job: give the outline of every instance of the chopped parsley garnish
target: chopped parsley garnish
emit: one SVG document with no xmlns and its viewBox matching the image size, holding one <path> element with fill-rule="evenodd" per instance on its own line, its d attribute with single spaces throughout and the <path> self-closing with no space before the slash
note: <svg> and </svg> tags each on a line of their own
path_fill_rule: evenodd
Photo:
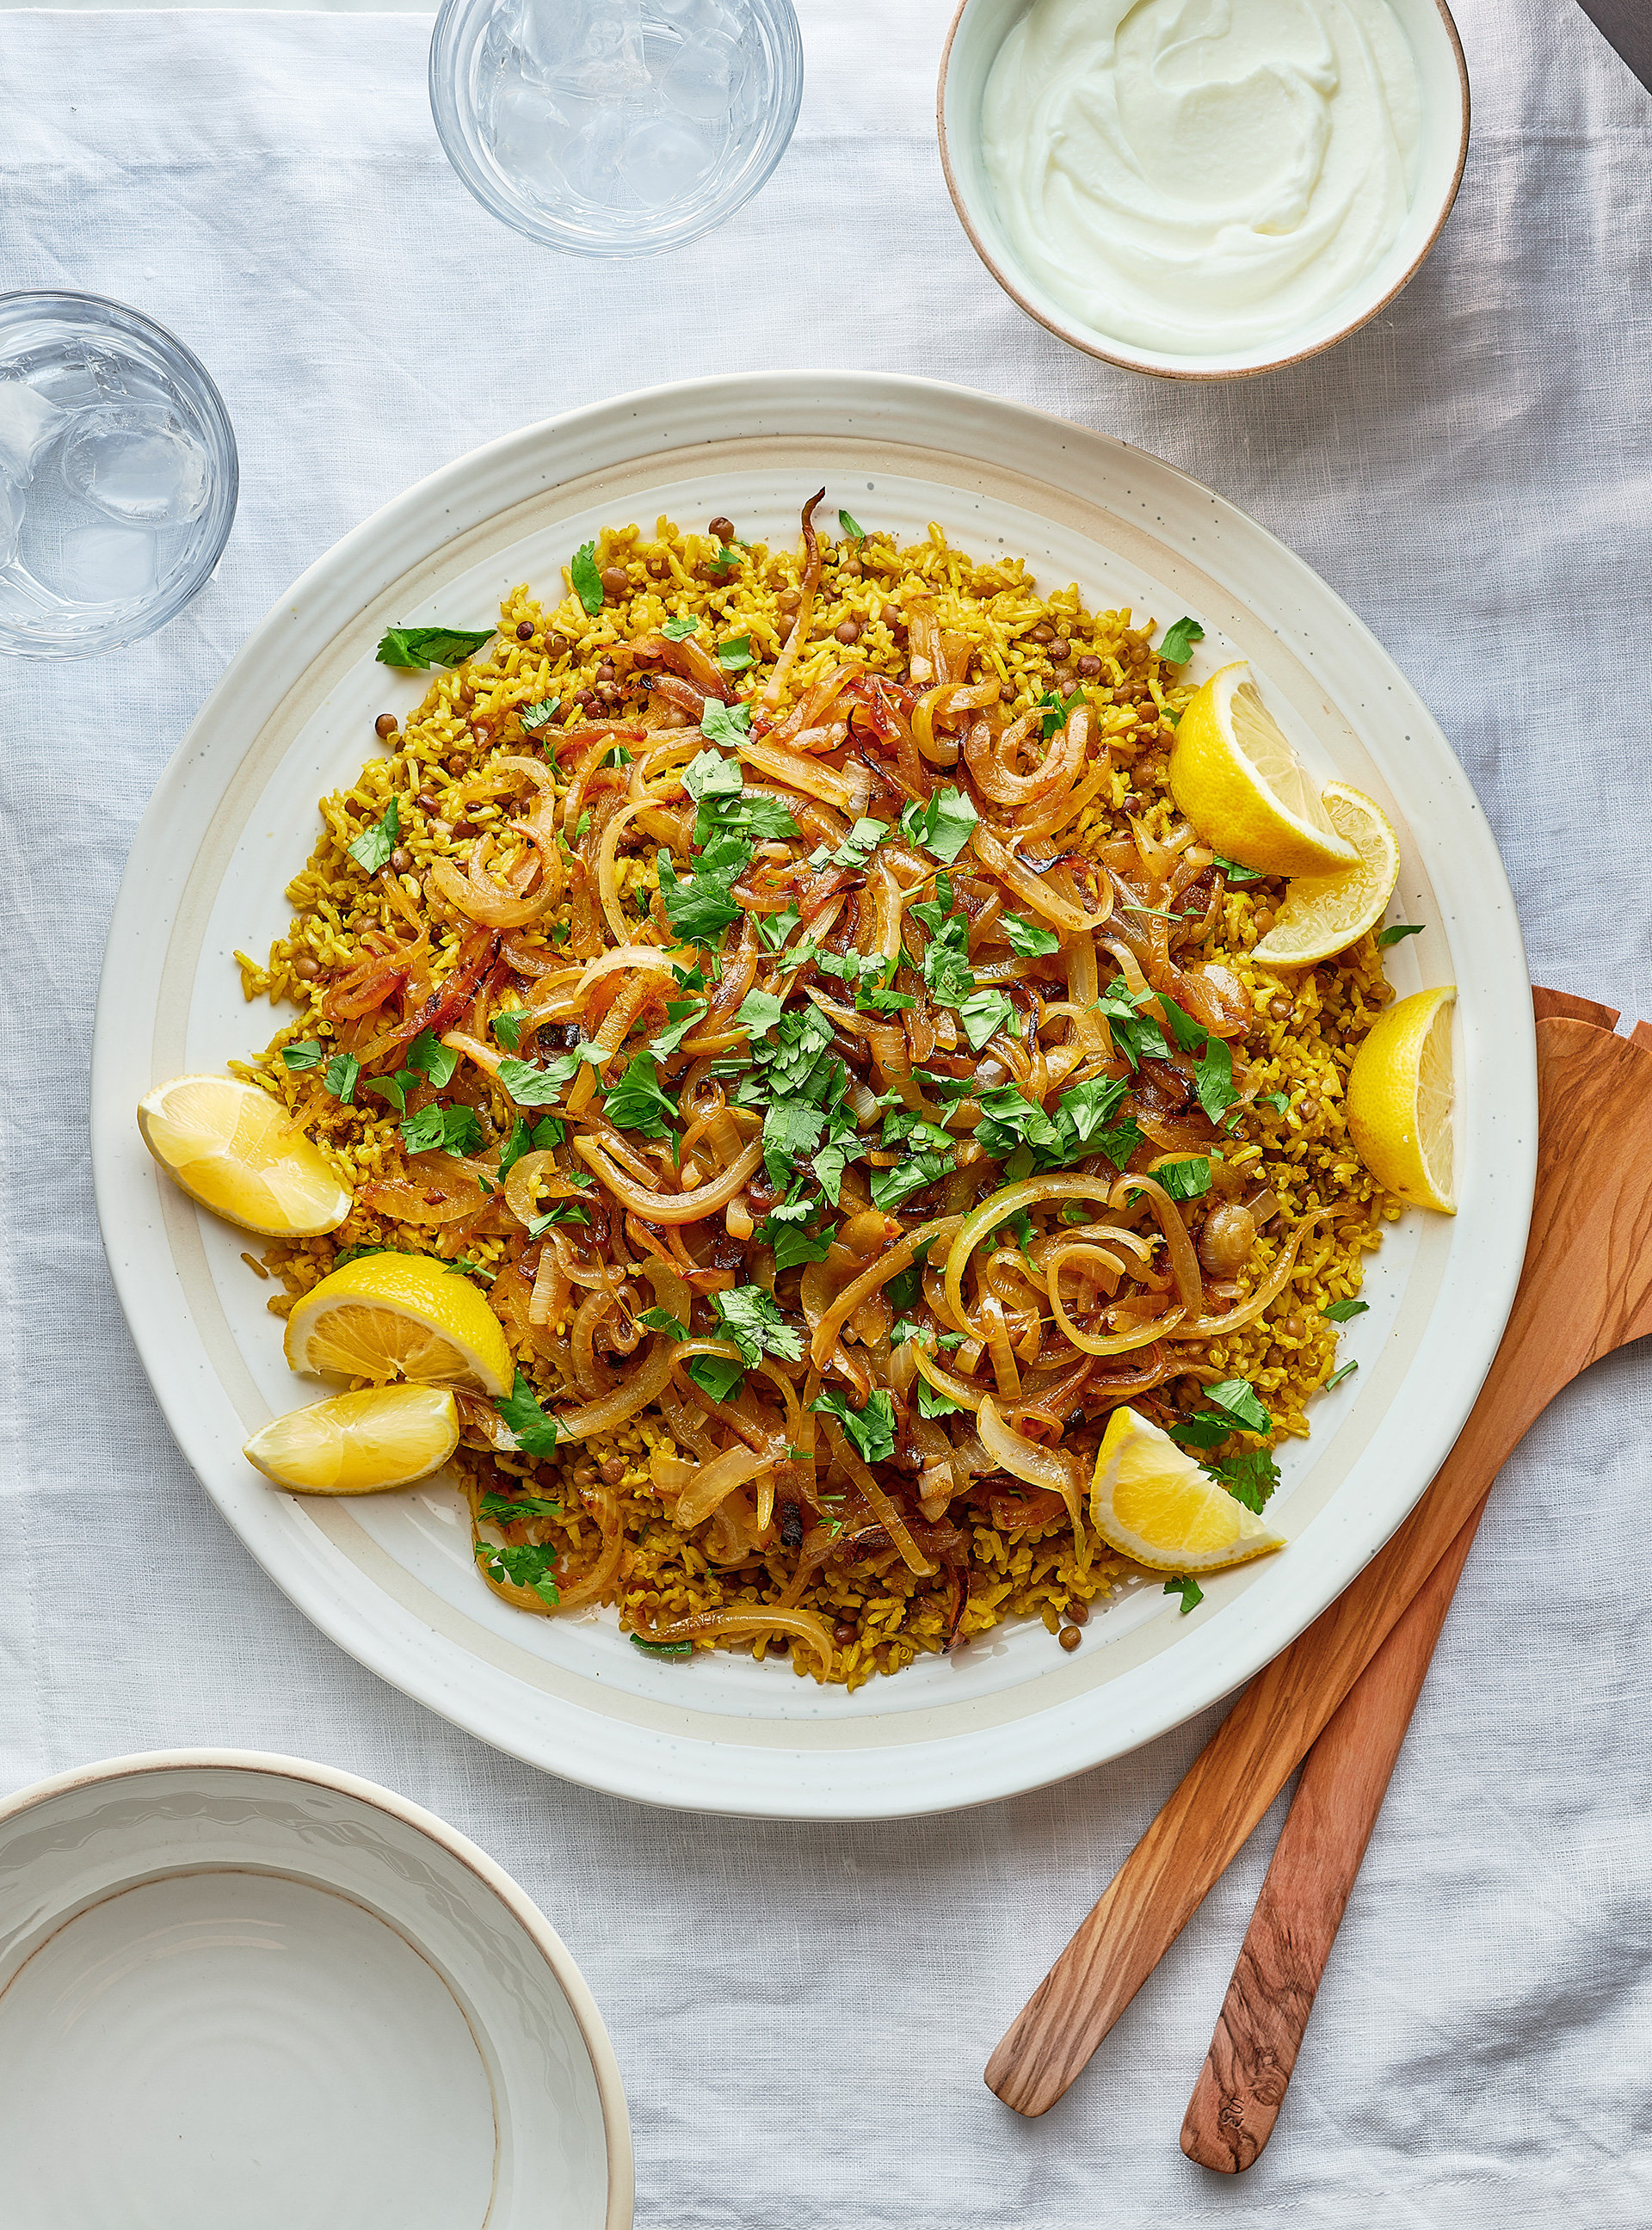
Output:
<svg viewBox="0 0 1652 2230">
<path fill-rule="evenodd" d="M 516 1522 L 524 1518 L 536 1517 L 560 1519 L 564 1513 L 561 1503 L 531 1496 L 511 1498 L 489 1490 L 480 1498 L 479 1513 L 485 1519 L 501 1525 Z"/>
<path fill-rule="evenodd" d="M 677 615 L 668 618 L 663 623 L 661 632 L 669 641 L 679 641 L 697 635 L 700 622 L 696 616 L 690 615 Z"/>
<path fill-rule="evenodd" d="M 1035 707 L 1042 712 L 1041 732 L 1043 739 L 1048 742 L 1067 722 L 1075 706 L 1086 700 L 1082 688 L 1076 688 L 1064 697 L 1057 690 L 1046 691 Z"/>
<path fill-rule="evenodd" d="M 950 1150 L 944 1154 L 921 1150 L 910 1154 L 892 1167 L 873 1172 L 868 1189 L 874 1206 L 887 1213 L 911 1196 L 932 1184 L 951 1172 L 954 1163 Z"/>
<path fill-rule="evenodd" d="M 640 1326 L 659 1332 L 672 1342 L 681 1342 L 688 1337 L 687 1326 L 673 1314 L 661 1307 L 656 1306 L 639 1314 L 636 1320 Z"/>
<path fill-rule="evenodd" d="M 1214 865 L 1223 873 L 1230 884 L 1242 884 L 1262 880 L 1262 871 L 1247 867 L 1218 853 L 1214 854 Z"/>
<path fill-rule="evenodd" d="M 1345 1322 L 1360 1313 L 1367 1312 L 1370 1305 L 1359 1299 L 1342 1299 L 1327 1305 L 1320 1313 L 1326 1319 L 1337 1323 Z"/>
<path fill-rule="evenodd" d="M 925 805 L 912 801 L 902 809 L 900 828 L 910 841 L 925 848 L 945 865 L 951 867 L 964 849 L 979 817 L 973 802 L 951 785 L 937 788 Z"/>
<path fill-rule="evenodd" d="M 530 1150 L 531 1132 L 526 1119 L 519 1115 L 513 1122 L 498 1165 L 497 1176 L 501 1182 L 516 1163 Z"/>
<path fill-rule="evenodd" d="M 865 532 L 849 512 L 840 506 L 838 514 L 842 532 L 850 539 L 859 542 L 866 539 Z"/>
<path fill-rule="evenodd" d="M 386 867 L 400 837 L 399 800 L 392 795 L 382 821 L 366 827 L 347 847 L 348 855 L 369 874 L 375 874 Z"/>
<path fill-rule="evenodd" d="M 916 1389 L 918 1412 L 925 1419 L 933 1419 L 965 1411 L 966 1407 L 932 1385 L 928 1380 L 920 1377 Z"/>
<path fill-rule="evenodd" d="M 494 1402 L 496 1411 L 514 1436 L 518 1448 L 532 1456 L 548 1457 L 553 1453 L 558 1440 L 555 1421 L 544 1412 L 524 1372 L 517 1366 L 512 1394 Z"/>
<path fill-rule="evenodd" d="M 895 1451 L 895 1420 L 892 1397 L 886 1389 L 874 1389 L 861 1409 L 851 1408 L 847 1395 L 836 1389 L 823 1389 L 810 1407 L 814 1413 L 837 1419 L 847 1437 L 867 1464 L 887 1461 Z"/>
<path fill-rule="evenodd" d="M 485 1542 L 477 1542 L 474 1552 L 484 1570 L 500 1583 L 507 1582 L 537 1594 L 551 1608 L 559 1604 L 559 1595 L 552 1575 L 560 1552 L 556 1547 L 524 1544 L 499 1546 Z"/>
<path fill-rule="evenodd" d="M 376 660 L 389 666 L 405 668 L 423 668 L 432 665 L 454 667 L 490 641 L 497 630 L 492 627 L 477 631 L 433 626 L 422 628 L 394 628 L 388 630 L 377 648 Z"/>
<path fill-rule="evenodd" d="M 732 894 L 732 879 L 701 873 L 687 879 L 679 879 L 661 852 L 658 865 L 659 886 L 666 914 L 673 932 L 683 944 L 714 947 L 740 911 Z"/>
<path fill-rule="evenodd" d="M 1207 1157 L 1190 1156 L 1184 1158 L 1161 1165 L 1152 1173 L 1171 1200 L 1184 1202 L 1200 1196 L 1210 1189 L 1211 1179 L 1210 1160 Z"/>
<path fill-rule="evenodd" d="M 736 673 L 750 667 L 754 662 L 750 634 L 746 633 L 739 636 L 726 638 L 716 648 L 717 663 L 725 672 Z"/>
<path fill-rule="evenodd" d="M 508 1054 L 499 1064 L 499 1081 L 517 1105 L 548 1105 L 573 1075 L 579 1063 L 577 1052 L 557 1055 L 541 1067 Z"/>
<path fill-rule="evenodd" d="M 603 1112 L 616 1130 L 637 1132 L 649 1138 L 665 1138 L 679 1111 L 661 1090 L 656 1064 L 644 1054 L 633 1056 L 622 1077 L 606 1094 Z"/>
<path fill-rule="evenodd" d="M 1205 1466 L 1231 1496 L 1249 1510 L 1259 1514 L 1279 1483 L 1280 1473 L 1269 1452 L 1262 1450 L 1232 1456 Z"/>
<path fill-rule="evenodd" d="M 784 946 L 788 938 L 800 924 L 801 916 L 797 907 L 789 906 L 781 913 L 771 915 L 758 915 L 754 917 L 760 938 L 771 951 L 778 951 Z"/>
<path fill-rule="evenodd" d="M 1205 1398 L 1216 1408 L 1233 1419 L 1242 1428 L 1261 1434 L 1271 1434 L 1273 1422 L 1249 1380 L 1236 1377 L 1212 1384 L 1205 1389 Z"/>
<path fill-rule="evenodd" d="M 814 1235 L 791 1223 L 778 1223 L 770 1215 L 757 1233 L 760 1243 L 771 1245 L 774 1252 L 777 1270 L 783 1270 L 826 1260 L 836 1237 L 835 1226 Z"/>
<path fill-rule="evenodd" d="M 1051 953 L 1059 949 L 1060 939 L 1055 932 L 1038 925 L 1015 912 L 1005 912 L 1000 918 L 1012 951 L 1019 957 L 1032 957 Z"/>
<path fill-rule="evenodd" d="M 1358 1360 L 1350 1360 L 1326 1379 L 1322 1390 L 1328 1391 L 1343 1382 L 1358 1370 Z"/>
<path fill-rule="evenodd" d="M 847 836 L 835 849 L 822 846 L 810 858 L 810 866 L 860 869 L 865 867 L 871 854 L 890 833 L 887 823 L 868 816 L 855 820 Z"/>
<path fill-rule="evenodd" d="M 416 1036 L 407 1048 L 405 1061 L 407 1068 L 425 1076 L 436 1089 L 444 1088 L 450 1081 L 458 1067 L 459 1056 L 456 1051 L 441 1043 L 430 1029 L 425 1028 Z"/>
<path fill-rule="evenodd" d="M 1233 1082 L 1231 1048 L 1191 1017 L 1166 993 L 1158 996 L 1180 1048 L 1193 1054 L 1196 1090 L 1202 1107 L 1210 1121 L 1216 1122 L 1239 1097 Z"/>
<path fill-rule="evenodd" d="M 485 1284 L 490 1285 L 495 1281 L 497 1272 L 484 1266 L 479 1261 L 467 1255 L 462 1255 L 454 1259 L 448 1266 L 448 1273 L 475 1277 Z"/>
<path fill-rule="evenodd" d="M 1184 1575 L 1167 1580 L 1165 1583 L 1163 1592 L 1167 1595 L 1179 1595 L 1181 1598 L 1181 1614 L 1185 1615 L 1196 1608 L 1204 1599 L 1202 1589 L 1191 1576 Z"/>
<path fill-rule="evenodd" d="M 748 736 L 751 717 L 751 705 L 743 701 L 732 706 L 707 700 L 700 721 L 700 731 L 710 741 L 736 749 Z"/>
<path fill-rule="evenodd" d="M 758 1287 L 747 1286 L 713 1293 L 713 1305 L 725 1329 L 749 1367 L 756 1364 L 765 1352 L 784 1361 L 801 1361 L 803 1351 L 803 1335 L 800 1329 L 788 1323 L 771 1296 Z"/>
<path fill-rule="evenodd" d="M 720 1357 L 697 1356 L 688 1361 L 686 1366 L 688 1377 L 715 1402 L 725 1402 L 739 1390 L 744 1381 L 744 1368 L 740 1363 Z"/>
<path fill-rule="evenodd" d="M 1286 1094 L 1276 1092 L 1269 1094 L 1260 1095 L 1255 1105 L 1271 1107 L 1278 1113 L 1283 1115 L 1288 1112 L 1289 1103 Z"/>
<path fill-rule="evenodd" d="M 1378 933 L 1375 941 L 1379 948 L 1386 947 L 1406 938 L 1422 933 L 1426 925 L 1418 924 L 1397 923 L 1387 926 Z"/>
<path fill-rule="evenodd" d="M 548 725 L 559 709 L 560 699 L 553 697 L 519 707 L 518 715 L 520 725 L 526 732 L 533 732 Z"/>
<path fill-rule="evenodd" d="M 1204 639 L 1205 631 L 1201 624 L 1191 616 L 1184 616 L 1167 628 L 1159 648 L 1159 656 L 1167 663 L 1179 666 L 1186 663 L 1191 656 L 1194 645 Z"/>
<path fill-rule="evenodd" d="M 1115 1049 L 1134 1069 L 1143 1059 L 1169 1060 L 1171 1048 L 1156 1018 L 1141 1011 L 1156 996 L 1145 988 L 1141 993 L 1133 992 L 1122 975 L 1104 988 L 1097 1002 L 1099 1012 L 1107 1019 Z"/>
<path fill-rule="evenodd" d="M 1098 1076 L 1062 1093 L 1052 1116 L 1015 1086 L 1007 1086 L 980 1094 L 984 1118 L 974 1135 L 986 1154 L 1006 1163 L 1005 1175 L 1013 1181 L 1068 1165 L 1094 1154 L 1103 1153 L 1121 1170 L 1143 1142 L 1143 1135 L 1132 1118 L 1113 1122 L 1129 1089 L 1126 1080 Z"/>
<path fill-rule="evenodd" d="M 972 1051 L 979 1053 L 999 1029 L 1005 1028 L 1013 1037 L 1021 1035 L 1013 1005 L 1006 993 L 995 989 L 982 989 L 972 993 L 961 1002 L 958 1012 Z"/>
<path fill-rule="evenodd" d="M 582 545 L 573 557 L 569 569 L 571 584 L 586 615 L 594 616 L 603 609 L 603 591 L 599 570 L 595 561 L 595 541 Z"/>
<path fill-rule="evenodd" d="M 293 1073 L 301 1073 L 321 1066 L 326 1057 L 324 1048 L 319 1041 L 305 1041 L 294 1043 L 283 1048 L 282 1060 L 287 1069 Z"/>
<path fill-rule="evenodd" d="M 667 1028 L 649 1041 L 649 1050 L 657 1060 L 666 1059 L 679 1050 L 684 1039 L 704 1015 L 706 1009 L 703 1001 L 689 1000 L 680 1002 L 668 1001 L 666 1005 Z"/>
<path fill-rule="evenodd" d="M 557 1224 L 578 1224 L 590 1226 L 591 1220 L 589 1211 L 577 1202 L 564 1200 L 554 1202 L 549 1209 L 530 1218 L 526 1227 L 529 1240 L 540 1238 L 546 1230 Z"/>
<path fill-rule="evenodd" d="M 630 1643 L 645 1655 L 663 1660 L 690 1660 L 694 1653 L 692 1642 L 687 1640 L 664 1643 L 649 1641 L 636 1634 L 629 1635 Z"/>
<path fill-rule="evenodd" d="M 328 1061 L 324 1075 L 324 1085 L 329 1093 L 344 1105 L 352 1104 L 357 1082 L 360 1073 L 360 1064 L 353 1056 L 340 1052 Z"/>
<path fill-rule="evenodd" d="M 511 1054 L 519 1054 L 521 1030 L 526 1019 L 526 1009 L 519 1008 L 500 1011 L 492 1017 L 491 1025 L 494 1034 Z"/>
<path fill-rule="evenodd" d="M 778 995 L 754 989 L 746 995 L 734 1016 L 735 1026 L 752 1036 L 765 1034 L 778 1025 L 783 1011 L 783 1002 Z"/>
<path fill-rule="evenodd" d="M 398 1127 L 403 1144 L 411 1153 L 441 1149 L 455 1155 L 474 1155 L 483 1144 L 483 1131 L 476 1111 L 464 1105 L 444 1107 L 433 1104 L 410 1116 L 404 1116 Z"/>
</svg>

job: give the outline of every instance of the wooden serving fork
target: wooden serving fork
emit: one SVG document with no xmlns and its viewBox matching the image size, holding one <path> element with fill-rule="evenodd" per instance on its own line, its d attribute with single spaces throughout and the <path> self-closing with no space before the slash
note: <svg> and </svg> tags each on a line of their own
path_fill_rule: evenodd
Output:
<svg viewBox="0 0 1652 2230">
<path fill-rule="evenodd" d="M 1486 1498 L 1501 1464 L 1553 1395 L 1599 1357 L 1652 1330 L 1652 1028 L 1641 1022 L 1627 1040 L 1598 1025 L 1612 1010 L 1541 992 L 1537 994 L 1539 1119 L 1537 1182 L 1525 1266 L 1504 1337 L 1461 1437 L 1416 1510 L 1351 1587 L 1250 1684 L 997 2047 L 985 2072 L 989 2086 L 1020 2113 L 1040 2115 L 1062 2096 L 1446 1558 L 1440 1588 L 1378 1679 L 1404 1705 L 1400 1737 L 1434 1641 L 1425 1622 L 1436 1607 L 1442 1621 Z M 1285 2090 L 1278 2039 L 1300 2034 L 1318 1973 L 1312 1946 L 1294 1971 L 1262 1964 L 1259 1998 L 1287 2007 L 1282 2025 L 1235 2023 L 1239 2043 L 1194 2097 L 1200 2117 L 1192 2156 L 1229 2169 L 1244 2165 L 1246 2100 Z M 1369 1834 L 1388 1774 L 1376 1766 L 1345 1801 L 1340 1874 L 1352 1883 L 1345 1853 Z M 1333 1869 L 1329 1892 L 1318 1888 L 1318 1941 L 1327 1950 L 1339 1912 Z M 1349 1750 L 1345 1728 L 1309 1795 L 1311 1803 Z M 1391 1700 L 1382 1718 L 1396 1751 Z"/>
</svg>

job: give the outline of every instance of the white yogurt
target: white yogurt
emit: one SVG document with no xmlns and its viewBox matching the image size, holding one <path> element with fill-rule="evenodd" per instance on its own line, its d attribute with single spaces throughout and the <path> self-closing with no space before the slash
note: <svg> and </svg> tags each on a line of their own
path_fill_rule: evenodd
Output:
<svg viewBox="0 0 1652 2230">
<path fill-rule="evenodd" d="M 1028 271 L 1098 335 L 1190 357 L 1262 345 L 1309 325 L 1372 271 L 1399 233 L 1413 185 L 1421 108 L 1414 56 L 1388 0 L 1036 0 L 994 61 L 983 101 L 984 157 L 1003 223 Z"/>
</svg>

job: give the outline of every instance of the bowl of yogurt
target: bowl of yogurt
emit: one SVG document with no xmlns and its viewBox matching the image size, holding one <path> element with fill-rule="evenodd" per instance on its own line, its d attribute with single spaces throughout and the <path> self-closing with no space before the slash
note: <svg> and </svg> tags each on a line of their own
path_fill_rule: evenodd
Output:
<svg viewBox="0 0 1652 2230">
<path fill-rule="evenodd" d="M 1461 45 L 1444 0 L 961 0 L 943 55 L 938 106 L 942 162 L 959 217 L 986 267 L 1023 309 L 1074 346 L 1126 368 L 1175 378 L 1235 377 L 1270 371 L 1333 346 L 1377 313 L 1419 268 L 1449 213 L 1462 173 L 1468 139 L 1468 82 Z"/>
</svg>

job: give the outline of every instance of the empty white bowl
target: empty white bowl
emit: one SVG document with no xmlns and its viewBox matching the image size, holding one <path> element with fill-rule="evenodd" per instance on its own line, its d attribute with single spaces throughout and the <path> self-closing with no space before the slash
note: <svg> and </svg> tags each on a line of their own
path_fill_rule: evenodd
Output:
<svg viewBox="0 0 1652 2230">
<path fill-rule="evenodd" d="M 616 2065 L 595 2005 L 565 1948 L 522 1890 L 466 1837 L 374 1784 L 300 1761 L 233 1751 L 180 1750 L 113 1760 L 35 1785 L 0 1806 L 0 2144 L 6 2222 L 33 2230 L 293 2230 L 297 2224 L 386 2230 L 628 2230 L 633 2218 L 629 2128 Z"/>
<path fill-rule="evenodd" d="M 1466 158 L 1469 122 L 1469 84 L 1461 45 L 1445 0 L 1389 0 L 1411 45 L 1423 100 L 1416 182 L 1406 218 L 1391 247 L 1362 280 L 1297 331 L 1258 345 L 1193 354 L 1156 351 L 1086 325 L 1028 270 L 1000 216 L 982 153 L 982 104 L 988 77 L 1007 35 L 1033 0 L 961 0 L 943 52 L 938 97 L 938 123 L 942 160 L 952 197 L 973 246 L 1000 285 L 1029 314 L 1072 345 L 1122 367 L 1164 377 L 1195 379 L 1232 378 L 1274 370 L 1328 349 L 1367 322 L 1409 282 L 1431 248 L 1455 200 Z"/>
</svg>

